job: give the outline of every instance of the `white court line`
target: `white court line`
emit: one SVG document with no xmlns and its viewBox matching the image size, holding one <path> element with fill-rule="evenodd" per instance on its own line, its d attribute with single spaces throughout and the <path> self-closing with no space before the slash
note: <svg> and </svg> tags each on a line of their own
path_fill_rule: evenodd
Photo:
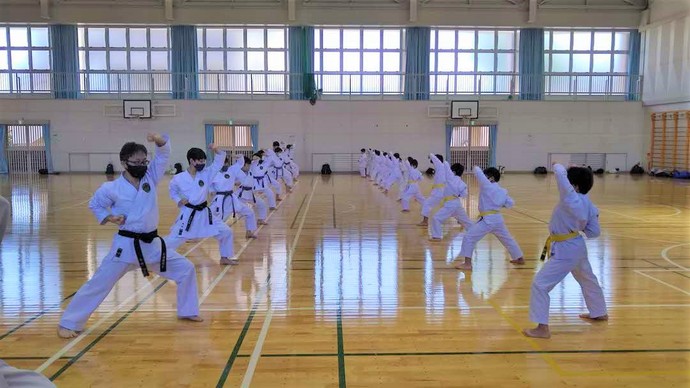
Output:
<svg viewBox="0 0 690 388">
<path fill-rule="evenodd" d="M 627 215 L 623 213 L 618 212 L 606 209 L 607 208 L 601 208 L 600 210 L 615 214 L 619 216 L 624 217 L 635 220 L 645 222 L 650 222 L 648 221 L 650 220 L 637 217 Z"/>
<path fill-rule="evenodd" d="M 243 380 L 241 386 L 243 388 L 247 388 L 250 386 L 255 370 L 260 358 L 263 345 L 267 336 L 268 330 L 271 322 L 272 316 L 272 310 L 273 309 L 269 308 L 265 318 L 254 349 L 251 355 L 247 369 Z"/>
<path fill-rule="evenodd" d="M 131 296 L 126 299 L 94 324 L 84 331 L 58 351 L 35 370 L 37 372 L 41 373 L 75 346 L 100 326 L 132 300 L 140 293 L 151 288 L 155 281 L 162 278 L 155 274 L 154 277 L 145 285 L 134 292 Z M 203 239 L 189 249 L 183 256 L 186 256 L 208 239 L 208 237 Z"/>
<path fill-rule="evenodd" d="M 341 211 L 340 213 L 342 214 L 349 213 L 353 212 L 356 208 L 356 206 L 350 203 L 348 206 L 349 209 L 345 211 Z"/>
<path fill-rule="evenodd" d="M 637 271 L 644 272 L 669 272 L 673 273 L 678 272 L 689 272 L 690 270 L 690 269 L 684 269 L 664 268 L 652 268 L 648 269 L 642 269 Z"/>
<path fill-rule="evenodd" d="M 668 283 L 652 276 L 638 270 L 635 270 L 635 272 L 652 280 L 656 282 L 678 291 L 686 295 L 690 296 L 690 292 L 687 291 Z"/>
<path fill-rule="evenodd" d="M 663 250 L 662 249 L 661 255 L 664 260 L 677 267 L 681 269 L 686 271 L 689 270 L 689 269 L 681 265 L 676 263 L 668 257 L 668 252 L 673 249 L 679 247 L 683 246 L 690 245 L 690 243 L 682 243 L 684 244 L 679 244 L 668 247 Z"/>
<path fill-rule="evenodd" d="M 606 232 L 606 236 L 613 237 L 620 237 L 632 239 L 637 240 L 641 239 L 645 240 L 650 241 L 665 243 L 677 244 L 680 242 L 676 241 L 662 240 L 649 238 L 647 237 L 635 236 L 631 236 L 619 234 L 613 234 Z"/>
</svg>

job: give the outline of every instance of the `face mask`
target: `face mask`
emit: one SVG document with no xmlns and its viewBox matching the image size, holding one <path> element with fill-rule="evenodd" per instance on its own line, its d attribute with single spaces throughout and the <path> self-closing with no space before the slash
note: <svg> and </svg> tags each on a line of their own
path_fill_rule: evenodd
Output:
<svg viewBox="0 0 690 388">
<path fill-rule="evenodd" d="M 223 166 L 221 169 L 222 172 L 226 172 L 229 168 L 229 166 Z"/>
<path fill-rule="evenodd" d="M 147 166 L 128 166 L 127 170 L 131 176 L 137 179 L 140 179 L 144 177 L 147 171 Z"/>
<path fill-rule="evenodd" d="M 195 170 L 196 168 L 197 172 L 201 172 L 204 168 L 205 167 L 205 163 L 200 163 L 202 164 L 196 164 L 195 166 Z"/>
</svg>

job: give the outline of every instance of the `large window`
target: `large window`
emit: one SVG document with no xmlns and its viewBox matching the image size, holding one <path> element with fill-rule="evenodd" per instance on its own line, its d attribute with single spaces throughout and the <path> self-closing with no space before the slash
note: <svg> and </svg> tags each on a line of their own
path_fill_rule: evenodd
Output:
<svg viewBox="0 0 690 388">
<path fill-rule="evenodd" d="M 545 52 L 544 65 L 546 76 L 546 93 L 553 95 L 584 94 L 588 95 L 617 94 L 626 94 L 628 82 L 627 80 L 630 31 L 600 30 L 568 30 L 554 29 L 545 31 L 544 36 L 544 48 Z"/>
<path fill-rule="evenodd" d="M 167 92 L 171 90 L 170 65 L 170 46 L 169 29 L 165 27 L 156 28 L 138 27 L 89 27 L 78 28 L 79 64 L 82 73 L 80 80 L 82 90 L 94 93 L 126 93 L 149 92 Z"/>
<path fill-rule="evenodd" d="M 470 29 L 444 29 L 440 28 L 431 30 L 430 55 L 430 90 L 432 94 L 507 94 L 516 89 L 517 78 L 513 75 L 517 72 L 517 60 L 518 34 L 517 30 Z"/>
<path fill-rule="evenodd" d="M 242 154 L 250 158 L 253 153 L 251 134 L 251 129 L 250 125 L 241 125 L 237 124 L 233 125 L 227 124 L 216 124 L 213 126 L 214 130 L 214 143 L 221 149 L 228 152 L 231 155 Z M 235 163 L 234 156 L 232 162 Z"/>
<path fill-rule="evenodd" d="M 405 38 L 403 29 L 351 28 L 316 28 L 314 34 L 314 65 L 317 86 L 322 89 L 324 94 L 401 94 L 403 87 L 403 77 L 405 58 Z"/>
<path fill-rule="evenodd" d="M 51 63 L 49 30 L 47 26 L 30 26 L 0 25 L 0 93 L 47 93 L 51 91 L 50 75 Z"/>
<path fill-rule="evenodd" d="M 235 93 L 282 94 L 286 92 L 287 72 L 287 29 L 283 27 L 234 27 L 230 28 L 212 27 L 197 28 L 199 76 L 199 90 L 203 93 Z"/>
</svg>

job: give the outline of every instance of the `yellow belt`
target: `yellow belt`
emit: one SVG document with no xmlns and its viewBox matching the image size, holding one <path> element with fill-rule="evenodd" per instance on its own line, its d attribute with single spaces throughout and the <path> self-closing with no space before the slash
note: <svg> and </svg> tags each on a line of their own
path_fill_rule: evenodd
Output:
<svg viewBox="0 0 690 388">
<path fill-rule="evenodd" d="M 575 238 L 579 236 L 579 232 L 572 232 L 567 234 L 553 234 L 549 236 L 545 243 L 545 245 L 541 254 L 540 260 L 543 261 L 548 257 L 550 257 L 553 242 L 561 242 L 569 240 Z"/>
<path fill-rule="evenodd" d="M 432 186 L 432 190 L 437 188 L 441 188 L 445 187 L 445 184 L 433 184 Z"/>
<path fill-rule="evenodd" d="M 417 183 L 417 181 L 412 180 L 408 180 L 407 184 L 408 183 L 410 185 Z"/>
<path fill-rule="evenodd" d="M 490 211 L 480 212 L 479 215 L 479 217 L 484 217 L 488 215 L 497 214 L 501 213 L 497 210 L 492 210 Z"/>
<path fill-rule="evenodd" d="M 457 199 L 459 199 L 459 197 L 457 196 L 448 196 L 444 197 L 441 203 L 441 207 L 442 206 L 447 202 Z"/>
</svg>

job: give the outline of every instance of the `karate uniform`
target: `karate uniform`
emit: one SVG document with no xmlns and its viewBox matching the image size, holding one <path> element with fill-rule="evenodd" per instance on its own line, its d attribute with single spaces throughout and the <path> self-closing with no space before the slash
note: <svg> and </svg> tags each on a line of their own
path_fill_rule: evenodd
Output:
<svg viewBox="0 0 690 388">
<path fill-rule="evenodd" d="M 109 215 L 121 215 L 126 217 L 115 236 L 110 250 L 91 279 L 80 288 L 64 312 L 60 321 L 60 326 L 73 331 L 82 331 L 89 317 L 105 298 L 119 279 L 127 272 L 141 268 L 135 248 L 135 239 L 120 235 L 119 232 L 149 233 L 156 230 L 159 220 L 159 211 L 157 201 L 157 185 L 164 175 L 170 152 L 170 146 L 168 141 L 164 146 L 158 148 L 145 176 L 141 180 L 138 188 L 133 186 L 123 175 L 113 181 L 102 184 L 91 199 L 88 205 L 99 223 L 104 224 Z M 179 317 L 190 317 L 199 315 L 198 297 L 195 267 L 191 262 L 176 252 L 174 247 L 167 245 L 167 267 L 165 272 L 160 271 L 162 245 L 160 238 L 154 238 L 151 243 L 139 242 L 143 259 L 147 269 L 177 283 L 177 312 Z"/>
<path fill-rule="evenodd" d="M 215 194 L 211 207 L 217 217 L 225 222 L 229 217 L 238 218 L 245 218 L 245 227 L 247 231 L 252 232 L 256 231 L 257 227 L 256 217 L 253 210 L 243 202 L 239 200 L 234 184 L 242 178 L 238 178 L 238 172 L 241 172 L 241 168 L 244 164 L 244 156 L 240 155 L 241 159 L 238 158 L 237 162 L 233 165 L 228 167 L 226 171 L 222 171 L 216 175 L 212 183 L 212 188 Z"/>
<path fill-rule="evenodd" d="M 482 239 L 485 235 L 490 233 L 494 234 L 508 251 L 512 259 L 522 258 L 523 254 L 517 243 L 506 228 L 503 217 L 500 211 L 503 208 L 511 208 L 514 204 L 506 189 L 502 188 L 497 182 L 491 182 L 484 174 L 480 167 L 475 166 L 473 170 L 479 185 L 479 203 L 478 205 L 480 213 L 491 212 L 496 213 L 480 216 L 478 221 L 467 230 L 462 242 L 460 254 L 463 257 L 469 257 L 471 258 L 477 242 Z"/>
<path fill-rule="evenodd" d="M 212 237 L 218 240 L 221 257 L 229 258 L 233 256 L 233 233 L 231 228 L 212 212 L 211 208 L 207 206 L 208 195 L 213 181 L 224 164 L 226 153 L 221 151 L 215 155 L 213 163 L 193 176 L 187 171 L 175 175 L 170 182 L 170 198 L 181 208 L 176 221 L 171 228 L 171 232 L 166 238 L 166 242 L 174 249 L 188 240 Z M 185 198 L 189 204 L 180 206 L 179 202 Z M 192 209 L 193 205 L 199 209 Z"/>
<path fill-rule="evenodd" d="M 267 217 L 267 205 L 263 198 L 255 193 L 254 192 L 254 185 L 255 181 L 251 172 L 245 173 L 241 170 L 237 172 L 237 176 L 241 183 L 239 189 L 238 198 L 244 203 L 255 207 L 256 213 L 259 220 L 265 221 Z"/>
<path fill-rule="evenodd" d="M 361 178 L 362 177 L 366 177 L 367 171 L 367 162 L 368 162 L 366 153 L 361 153 L 358 162 L 359 170 Z"/>
<path fill-rule="evenodd" d="M 276 193 L 271 189 L 269 166 L 268 162 L 263 160 L 258 162 L 252 162 L 250 169 L 250 174 L 254 180 L 253 187 L 255 192 L 259 193 L 264 195 L 270 208 L 276 208 Z"/>
<path fill-rule="evenodd" d="M 403 210 L 409 210 L 409 206 L 410 200 L 414 198 L 421 204 L 423 204 L 425 199 L 421 192 L 419 187 L 419 183 L 422 179 L 422 175 L 417 169 L 412 167 L 409 163 L 409 161 L 405 160 L 404 164 L 407 170 L 407 184 L 405 188 L 402 192 L 401 198 L 401 202 Z"/>
<path fill-rule="evenodd" d="M 576 236 L 568 238 L 564 241 L 554 241 L 547 255 L 551 256 L 534 278 L 531 290 L 529 319 L 540 324 L 548 324 L 549 320 L 550 291 L 570 273 L 580 285 L 591 317 L 599 317 L 607 315 L 606 304 L 602 290 L 588 260 L 587 250 L 584 238 L 578 232 L 583 232 L 589 238 L 594 238 L 600 236 L 600 227 L 598 217 L 599 212 L 587 195 L 577 193 L 568 180 L 566 168 L 559 164 L 555 164 L 554 170 L 560 195 L 560 200 L 553 211 L 549 226 L 550 235 L 565 235 L 576 232 Z"/>
<path fill-rule="evenodd" d="M 432 238 L 439 239 L 443 237 L 442 225 L 448 218 L 453 217 L 457 219 L 462 224 L 467 231 L 473 224 L 465 210 L 460 199 L 466 197 L 468 193 L 467 187 L 460 177 L 454 174 L 447 174 L 448 178 L 443 189 L 443 193 L 444 197 L 442 201 L 442 206 L 431 218 L 430 226 Z"/>
<path fill-rule="evenodd" d="M 422 207 L 421 214 L 424 217 L 429 217 L 432 209 L 440 203 L 443 199 L 443 190 L 445 185 L 448 168 L 433 154 L 429 154 L 435 170 L 434 177 L 434 181 L 430 195 L 426 199 Z"/>
<path fill-rule="evenodd" d="M 286 153 L 288 157 L 286 160 L 287 167 L 290 171 L 292 175 L 293 179 L 295 179 L 295 180 L 299 177 L 300 173 L 300 169 L 299 165 L 295 162 L 294 155 L 294 148 L 290 148 L 286 150 Z"/>
<path fill-rule="evenodd" d="M 293 187 L 294 183 L 292 174 L 289 168 L 289 159 L 287 155 L 283 153 L 275 154 L 275 156 L 277 159 L 278 163 L 275 170 L 275 176 L 276 180 L 281 181 L 290 189 Z"/>
<path fill-rule="evenodd" d="M 280 180 L 276 178 L 278 176 L 277 167 L 280 166 L 282 171 L 282 163 L 277 157 L 273 150 L 268 150 L 265 157 L 264 162 L 268 169 L 268 174 L 267 172 L 266 177 L 273 190 L 278 198 L 283 194 L 283 188 Z"/>
<path fill-rule="evenodd" d="M 402 174 L 399 165 L 398 160 L 392 156 L 389 155 L 387 162 L 386 161 L 389 173 L 387 177 L 384 182 L 384 187 L 386 190 L 390 190 L 393 184 L 400 181 Z"/>
</svg>

